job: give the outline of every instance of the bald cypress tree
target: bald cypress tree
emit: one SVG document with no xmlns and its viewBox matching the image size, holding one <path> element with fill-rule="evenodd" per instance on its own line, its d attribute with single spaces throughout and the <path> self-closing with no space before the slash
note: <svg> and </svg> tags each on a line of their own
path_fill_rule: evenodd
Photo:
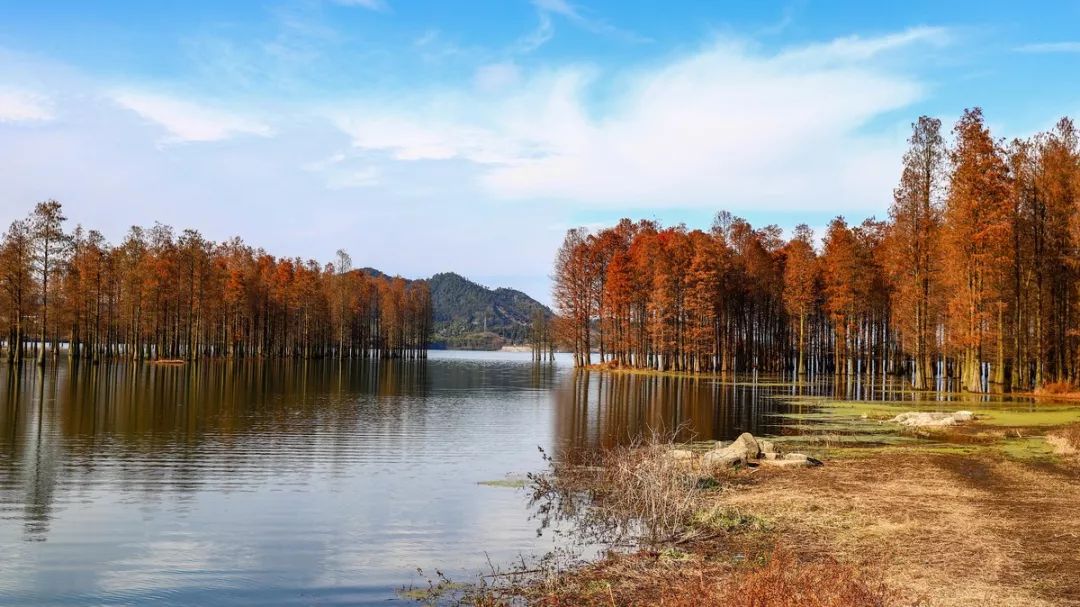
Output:
<svg viewBox="0 0 1080 607">
<path fill-rule="evenodd" d="M 913 124 L 908 149 L 904 156 L 900 183 L 895 190 L 889 216 L 892 223 L 886 243 L 886 266 L 898 300 L 893 322 L 911 345 L 912 379 L 915 389 L 926 389 L 932 373 L 931 343 L 936 322 L 933 301 L 940 294 L 938 264 L 940 257 L 941 206 L 944 191 L 946 149 L 940 130 L 941 120 L 922 116 Z"/>
</svg>

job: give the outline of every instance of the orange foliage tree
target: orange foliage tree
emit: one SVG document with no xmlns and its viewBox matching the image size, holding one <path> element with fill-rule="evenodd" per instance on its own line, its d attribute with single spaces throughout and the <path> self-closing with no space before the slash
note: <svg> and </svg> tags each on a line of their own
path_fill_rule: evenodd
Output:
<svg viewBox="0 0 1080 607">
<path fill-rule="evenodd" d="M 799 225 L 786 243 L 776 225 L 757 228 L 727 212 L 718 213 L 710 232 L 623 219 L 616 227 L 591 234 L 583 229 L 569 231 L 555 265 L 555 302 L 578 365 L 589 365 L 594 351 L 602 364 L 688 372 L 764 371 L 789 373 L 794 377 L 826 372 L 850 376 L 869 373 L 907 377 L 915 388 L 1030 389 L 1050 381 L 1077 383 L 1080 378 L 1080 146 L 1072 121 L 1063 118 L 1052 131 L 1004 146 L 992 137 L 979 109 L 966 110 L 946 142 L 939 120 L 923 116 L 914 123 L 887 221 L 869 219 L 853 227 L 840 216 L 830 223 L 818 248 L 808 227 Z"/>
<path fill-rule="evenodd" d="M 30 356 L 41 362 L 65 350 L 72 360 L 195 358 L 215 356 L 366 357 L 424 357 L 431 328 L 431 303 L 427 283 L 372 275 L 348 268 L 343 250 L 338 255 L 339 271 L 311 260 L 276 258 L 235 238 L 219 244 L 207 240 L 196 230 L 185 230 L 177 237 L 171 227 L 158 224 L 149 229 L 133 227 L 119 246 L 111 246 L 99 232 L 79 227 L 64 233 L 62 208 L 56 200 L 38 204 L 28 220 L 15 222 L 0 241 L 0 322 L 5 323 L 4 346 L 11 362 Z"/>
</svg>

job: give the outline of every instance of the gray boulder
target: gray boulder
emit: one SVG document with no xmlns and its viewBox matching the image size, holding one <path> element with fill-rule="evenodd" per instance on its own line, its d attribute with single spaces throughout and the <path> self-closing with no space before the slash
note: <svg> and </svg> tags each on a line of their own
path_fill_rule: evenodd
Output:
<svg viewBox="0 0 1080 607">
<path fill-rule="evenodd" d="M 713 450 L 706 453 L 702 459 L 702 465 L 707 469 L 726 468 L 745 464 L 747 461 L 746 455 L 735 452 L 730 452 L 726 450 Z"/>
<path fill-rule="evenodd" d="M 761 450 L 757 440 L 749 433 L 743 433 L 730 444 L 726 446 L 720 446 L 704 455 L 702 463 L 707 468 L 729 467 L 746 463 L 750 460 L 755 460 L 761 455 Z"/>
<path fill-rule="evenodd" d="M 749 433 L 742 433 L 733 443 L 725 448 L 725 450 L 744 454 L 747 459 L 755 459 L 760 455 L 761 451 L 760 445 L 753 435 Z"/>
<path fill-rule="evenodd" d="M 786 457 L 782 459 L 770 459 L 760 460 L 760 464 L 767 467 L 784 468 L 803 468 L 808 467 L 811 465 L 808 459 L 787 459 Z"/>
<path fill-rule="evenodd" d="M 912 427 L 943 427 L 950 426 L 971 421 L 975 418 L 974 414 L 969 411 L 945 412 L 908 412 L 897 415 L 889 421 L 905 426 Z"/>
</svg>

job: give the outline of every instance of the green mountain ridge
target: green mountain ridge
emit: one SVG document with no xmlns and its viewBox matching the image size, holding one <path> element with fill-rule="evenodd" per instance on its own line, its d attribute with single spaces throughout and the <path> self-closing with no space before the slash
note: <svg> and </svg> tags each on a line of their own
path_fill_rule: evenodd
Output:
<svg viewBox="0 0 1080 607">
<path fill-rule="evenodd" d="M 539 309 L 548 319 L 554 314 L 548 307 L 523 292 L 508 288 L 488 288 L 453 272 L 443 272 L 424 280 L 428 283 L 432 299 L 434 330 L 432 340 L 433 348 L 484 350 L 494 350 L 506 345 L 524 345 L 527 341 L 534 314 Z M 363 272 L 376 276 L 385 274 L 373 268 L 362 268 Z"/>
</svg>

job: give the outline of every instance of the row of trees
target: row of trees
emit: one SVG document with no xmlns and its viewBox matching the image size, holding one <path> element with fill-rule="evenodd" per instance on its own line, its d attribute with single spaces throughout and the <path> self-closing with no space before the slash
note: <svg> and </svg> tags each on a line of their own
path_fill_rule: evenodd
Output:
<svg viewBox="0 0 1080 607">
<path fill-rule="evenodd" d="M 431 328 L 431 299 L 426 283 L 372 275 L 351 268 L 351 259 L 340 250 L 334 263 L 322 265 L 313 260 L 277 258 L 236 238 L 220 243 L 209 242 L 193 229 L 176 235 L 171 227 L 159 224 L 147 229 L 134 226 L 120 245 L 110 245 L 99 232 L 78 227 L 67 233 L 61 204 L 52 200 L 37 204 L 27 219 L 13 222 L 0 241 L 0 322 L 7 359 L 15 363 L 30 357 L 42 364 L 64 351 L 72 358 L 192 359 L 216 356 L 344 357 L 424 357 Z"/>
<path fill-rule="evenodd" d="M 804 375 L 821 372 L 906 374 L 920 390 L 946 380 L 972 392 L 997 387 L 1025 389 L 1053 382 L 1077 382 L 1080 360 L 1080 147 L 1072 120 L 1062 119 L 1052 131 L 1006 143 L 992 137 L 979 108 L 964 111 L 947 143 L 938 119 L 923 117 L 914 123 L 888 220 L 849 225 L 842 216 L 831 221 L 819 245 L 809 227 L 800 224 L 786 242 L 776 225 L 756 229 L 743 220 L 720 212 L 709 232 L 627 220 L 593 234 L 583 229 L 570 230 L 556 258 L 554 299 L 562 320 L 562 336 L 573 348 L 577 364 L 602 363 L 676 371 L 775 371 Z"/>
</svg>

